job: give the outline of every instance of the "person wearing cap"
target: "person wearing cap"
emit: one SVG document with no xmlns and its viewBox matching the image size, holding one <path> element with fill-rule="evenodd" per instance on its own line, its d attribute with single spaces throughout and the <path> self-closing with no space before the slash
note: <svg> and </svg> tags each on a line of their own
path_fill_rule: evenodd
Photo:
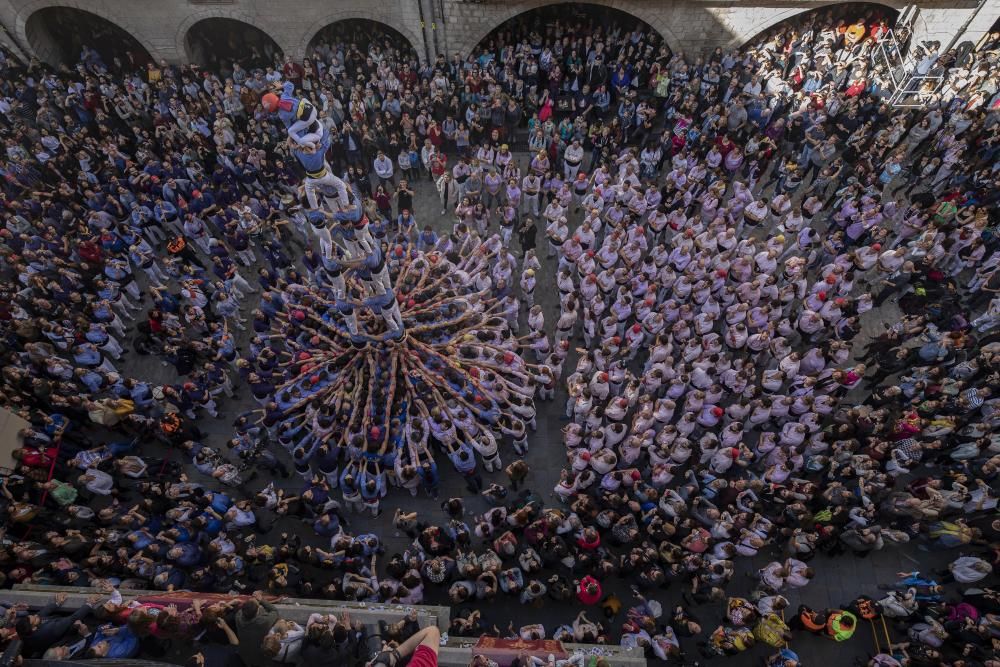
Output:
<svg viewBox="0 0 1000 667">
<path fill-rule="evenodd" d="M 577 171 L 572 182 L 572 196 L 576 211 L 579 212 L 591 188 L 591 185 L 586 173 L 581 171 Z"/>
<path fill-rule="evenodd" d="M 636 323 L 624 331 L 624 337 L 626 348 L 628 352 L 625 358 L 628 361 L 633 360 L 642 348 L 646 336 L 645 332 L 640 324 Z"/>
<path fill-rule="evenodd" d="M 191 197 L 187 203 L 187 207 L 190 212 L 197 215 L 205 214 L 207 215 L 213 213 L 217 208 L 217 204 L 214 196 L 210 190 L 193 189 L 191 192 Z"/>
<path fill-rule="evenodd" d="M 876 243 L 871 245 L 863 245 L 856 248 L 853 254 L 854 264 L 860 271 L 865 272 L 872 270 L 877 265 L 881 250 L 881 244 Z"/>
</svg>

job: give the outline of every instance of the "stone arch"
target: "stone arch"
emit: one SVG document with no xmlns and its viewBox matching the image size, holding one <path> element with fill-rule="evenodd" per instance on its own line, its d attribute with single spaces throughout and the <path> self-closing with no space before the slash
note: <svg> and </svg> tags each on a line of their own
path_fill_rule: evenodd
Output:
<svg viewBox="0 0 1000 667">
<path fill-rule="evenodd" d="M 805 7 L 795 7 L 763 14 L 759 21 L 753 22 L 733 35 L 730 46 L 743 46 L 783 22 L 801 15 L 812 13 L 818 13 L 834 7 L 880 8 L 889 12 L 895 17 L 899 14 L 901 9 L 885 2 L 824 2 Z"/>
<path fill-rule="evenodd" d="M 319 34 L 328 27 L 339 22 L 347 20 L 365 20 L 380 24 L 402 35 L 409 43 L 414 52 L 419 55 L 423 53 L 423 36 L 411 27 L 393 19 L 389 14 L 359 6 L 353 9 L 330 13 L 311 25 L 319 25 L 318 29 L 310 28 L 301 38 L 293 55 L 298 59 L 309 55 L 308 50 L 311 44 Z"/>
<path fill-rule="evenodd" d="M 225 19 L 257 29 L 270 38 L 281 54 L 292 53 L 287 44 L 283 44 L 278 37 L 281 32 L 268 25 L 254 13 L 234 8 L 217 7 L 203 10 L 186 15 L 175 29 L 174 38 L 176 53 L 182 55 L 187 62 L 195 62 L 189 50 L 189 36 L 191 29 L 203 21 L 211 19 Z"/>
<path fill-rule="evenodd" d="M 576 2 L 572 0 L 528 0 L 524 2 L 504 4 L 490 19 L 490 24 L 473 32 L 453 50 L 466 57 L 487 37 L 495 30 L 511 19 L 540 8 L 562 4 L 588 5 L 615 10 L 645 22 L 661 36 L 671 52 L 676 53 L 682 50 L 682 42 L 669 26 L 670 8 L 658 7 L 653 3 L 648 4 L 623 0 L 608 4 L 602 4 L 596 1 L 590 2 Z"/>
<path fill-rule="evenodd" d="M 18 42 L 28 47 L 30 51 L 42 61 L 54 64 L 60 54 L 60 49 L 52 43 L 54 38 L 46 33 L 43 26 L 38 24 L 43 10 L 64 9 L 77 11 L 100 19 L 130 36 L 145 52 L 145 56 L 151 59 L 156 52 L 155 46 L 144 37 L 142 33 L 127 21 L 120 18 L 117 13 L 111 11 L 103 2 L 80 2 L 76 0 L 33 0 L 20 7 L 15 19 L 13 32 Z"/>
</svg>

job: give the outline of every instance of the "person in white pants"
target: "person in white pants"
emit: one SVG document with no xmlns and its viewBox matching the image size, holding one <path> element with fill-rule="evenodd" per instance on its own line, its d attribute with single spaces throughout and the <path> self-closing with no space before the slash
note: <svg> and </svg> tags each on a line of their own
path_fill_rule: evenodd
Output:
<svg viewBox="0 0 1000 667">
<path fill-rule="evenodd" d="M 308 172 L 303 184 L 303 189 L 311 209 L 316 209 L 320 207 L 320 195 L 327 199 L 331 196 L 338 197 L 343 196 L 343 201 L 348 201 L 346 184 L 334 174 L 328 163 L 324 161 L 322 170 L 315 172 Z"/>
<path fill-rule="evenodd" d="M 141 252 L 136 245 L 130 247 L 130 251 L 137 259 L 139 268 L 144 270 L 151 283 L 158 285 L 165 285 L 168 279 L 161 268 L 151 255 Z"/>
<path fill-rule="evenodd" d="M 117 293 L 117 298 L 111 301 L 112 308 L 123 318 L 131 318 L 134 311 L 138 311 L 140 309 L 133 304 L 120 292 Z"/>
<path fill-rule="evenodd" d="M 570 183 L 574 181 L 580 169 L 584 155 L 584 150 L 579 141 L 575 139 L 564 151 L 564 171 L 565 181 Z"/>
<path fill-rule="evenodd" d="M 107 335 L 107 340 L 102 344 L 97 345 L 99 349 L 107 353 L 116 360 L 120 359 L 124 349 L 117 339 L 109 334 L 104 326 L 98 324 L 97 327 Z"/>
</svg>

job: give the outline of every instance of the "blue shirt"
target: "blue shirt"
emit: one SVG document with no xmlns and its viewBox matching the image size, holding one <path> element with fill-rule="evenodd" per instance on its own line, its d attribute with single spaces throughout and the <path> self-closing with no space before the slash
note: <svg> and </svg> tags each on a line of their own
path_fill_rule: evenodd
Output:
<svg viewBox="0 0 1000 667">
<path fill-rule="evenodd" d="M 102 388 L 103 379 L 101 375 L 92 370 L 88 370 L 80 377 L 80 381 L 93 393 L 97 392 Z"/>
<path fill-rule="evenodd" d="M 449 457 L 458 472 L 464 474 L 468 474 L 474 472 L 476 467 L 474 451 L 465 443 L 461 443 L 455 450 L 449 453 Z M 461 456 L 461 452 L 467 452 L 467 457 L 463 460 Z"/>
<path fill-rule="evenodd" d="M 213 495 L 210 505 L 214 511 L 220 514 L 224 514 L 232 506 L 233 502 L 231 498 L 224 494 L 216 492 Z"/>
<path fill-rule="evenodd" d="M 167 201 L 161 201 L 154 206 L 153 214 L 158 221 L 163 222 L 175 219 L 178 214 L 178 209 L 171 203 Z"/>
<path fill-rule="evenodd" d="M 101 361 L 101 354 L 95 350 L 87 348 L 79 349 L 74 355 L 74 360 L 79 364 L 86 366 L 97 366 Z"/>
<path fill-rule="evenodd" d="M 92 645 L 105 640 L 109 644 L 108 652 L 104 657 L 110 659 L 132 658 L 138 654 L 140 640 L 128 626 L 114 626 L 108 624 L 98 629 L 94 636 Z M 118 630 L 113 634 L 105 634 L 114 627 Z"/>
<path fill-rule="evenodd" d="M 181 549 L 181 554 L 174 560 L 179 566 L 189 567 L 198 564 L 201 560 L 202 553 L 200 547 L 190 542 L 175 544 L 173 548 Z"/>
<path fill-rule="evenodd" d="M 145 223 L 145 222 L 154 217 L 154 213 L 146 206 L 140 206 L 132 209 L 130 216 L 133 224 L 138 227 L 142 227 Z"/>
</svg>

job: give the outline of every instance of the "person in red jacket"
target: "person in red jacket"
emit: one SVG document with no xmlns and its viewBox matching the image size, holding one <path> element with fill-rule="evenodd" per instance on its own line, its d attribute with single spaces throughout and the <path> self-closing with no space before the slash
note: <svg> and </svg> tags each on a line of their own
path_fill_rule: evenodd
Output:
<svg viewBox="0 0 1000 667">
<path fill-rule="evenodd" d="M 577 597 L 581 604 L 588 605 L 596 605 L 602 598 L 602 589 L 600 584 L 596 579 L 589 575 L 587 575 L 578 582 Z"/>
<path fill-rule="evenodd" d="M 582 549 L 589 551 L 595 550 L 601 545 L 600 535 L 597 530 L 592 527 L 585 528 L 577 539 L 577 545 Z"/>
<path fill-rule="evenodd" d="M 81 259 L 91 264 L 100 265 L 103 258 L 103 251 L 99 244 L 92 240 L 88 239 L 77 244 L 77 252 Z"/>
<path fill-rule="evenodd" d="M 25 466 L 33 468 L 43 468 L 48 469 L 57 456 L 58 448 L 54 446 L 48 447 L 43 450 L 27 447 L 14 450 L 11 452 L 11 456 Z"/>
</svg>

